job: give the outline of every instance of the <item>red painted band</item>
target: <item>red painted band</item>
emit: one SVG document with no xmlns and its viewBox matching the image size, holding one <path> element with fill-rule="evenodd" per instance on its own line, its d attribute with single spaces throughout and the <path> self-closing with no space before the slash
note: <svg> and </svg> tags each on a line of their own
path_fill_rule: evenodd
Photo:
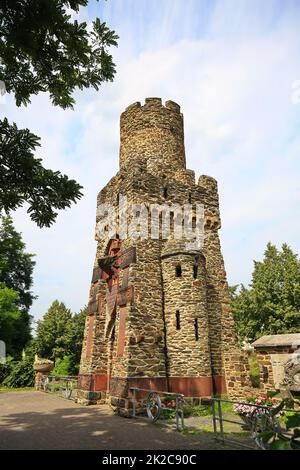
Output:
<svg viewBox="0 0 300 470">
<path fill-rule="evenodd" d="M 226 393 L 226 384 L 224 376 L 209 376 L 205 377 L 169 377 L 168 384 L 166 377 L 130 377 L 126 378 L 110 377 L 110 389 L 112 396 L 128 396 L 128 392 L 131 387 L 143 388 L 152 390 L 167 391 L 177 393 L 181 393 L 187 397 L 197 397 L 210 396 L 214 393 L 218 394 L 222 394 Z M 108 381 L 108 376 L 105 374 L 92 374 L 90 375 L 79 375 L 78 380 L 78 388 L 91 391 L 107 391 Z"/>
</svg>

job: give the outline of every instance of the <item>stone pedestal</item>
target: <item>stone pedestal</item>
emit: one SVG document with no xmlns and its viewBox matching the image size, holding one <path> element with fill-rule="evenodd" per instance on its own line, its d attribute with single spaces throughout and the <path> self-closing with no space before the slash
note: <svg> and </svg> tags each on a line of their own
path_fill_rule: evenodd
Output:
<svg viewBox="0 0 300 470">
<path fill-rule="evenodd" d="M 34 364 L 35 378 L 35 389 L 38 390 L 42 390 L 43 388 L 43 381 L 45 376 L 48 376 L 53 369 L 54 365 L 53 363 L 47 363 L 49 362 L 45 363 L 38 363 Z"/>
</svg>

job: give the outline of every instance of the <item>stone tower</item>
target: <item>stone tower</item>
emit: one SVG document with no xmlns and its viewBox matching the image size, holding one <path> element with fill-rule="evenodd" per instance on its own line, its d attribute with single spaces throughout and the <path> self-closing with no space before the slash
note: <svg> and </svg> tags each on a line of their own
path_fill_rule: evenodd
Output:
<svg viewBox="0 0 300 470">
<path fill-rule="evenodd" d="M 183 118 L 178 104 L 168 100 L 163 106 L 160 98 L 147 98 L 144 105 L 135 102 L 122 113 L 120 123 L 120 170 L 98 194 L 97 207 L 107 204 L 113 209 L 98 212 L 97 223 L 103 230 L 96 232 L 97 249 L 90 291 L 89 312 L 86 321 L 78 387 L 80 398 L 93 402 L 105 398 L 114 402 L 128 398 L 130 386 L 184 393 L 186 397 L 200 397 L 225 392 L 228 383 L 225 370 L 235 342 L 226 277 L 219 239 L 220 220 L 217 183 L 212 177 L 201 176 L 196 184 L 194 171 L 186 169 Z M 178 207 L 179 213 L 187 203 L 191 209 L 193 220 L 197 204 L 204 208 L 204 234 L 201 248 L 187 244 L 184 237 L 176 237 L 174 233 L 178 213 L 170 212 L 170 232 L 163 238 L 160 215 L 153 220 L 150 205 Z M 108 211 L 116 214 L 115 230 L 111 230 Z M 139 210 L 123 212 L 125 196 L 127 208 L 135 204 Z M 134 221 L 140 232 L 138 237 L 129 229 Z M 157 229 L 154 236 L 149 234 L 151 226 Z M 138 224 L 142 211 L 144 216 L 143 223 Z"/>
</svg>

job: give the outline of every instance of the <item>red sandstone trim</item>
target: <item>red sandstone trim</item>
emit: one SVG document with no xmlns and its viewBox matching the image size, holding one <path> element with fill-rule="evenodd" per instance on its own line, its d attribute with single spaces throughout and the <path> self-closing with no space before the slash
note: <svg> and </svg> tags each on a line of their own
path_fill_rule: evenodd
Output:
<svg viewBox="0 0 300 470">
<path fill-rule="evenodd" d="M 135 387 L 163 391 L 167 391 L 175 393 L 181 393 L 187 397 L 199 397 L 210 396 L 214 394 L 222 394 L 226 393 L 226 384 L 224 376 L 208 376 L 206 377 L 168 377 L 169 386 L 169 390 L 167 386 L 167 381 L 166 377 L 134 377 L 120 378 L 120 382 L 126 382 L 128 388 Z M 93 374 L 89 376 L 83 375 L 78 377 L 78 388 L 81 389 L 93 391 L 107 391 L 108 377 L 106 374 Z M 85 380 L 88 376 L 90 380 Z M 114 378 L 116 381 L 118 378 Z"/>
</svg>

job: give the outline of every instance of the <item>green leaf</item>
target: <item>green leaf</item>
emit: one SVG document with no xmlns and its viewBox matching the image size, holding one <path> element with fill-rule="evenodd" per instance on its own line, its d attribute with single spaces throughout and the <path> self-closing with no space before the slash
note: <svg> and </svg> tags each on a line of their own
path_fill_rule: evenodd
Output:
<svg viewBox="0 0 300 470">
<path fill-rule="evenodd" d="M 289 450 L 290 448 L 290 442 L 285 440 L 278 439 L 270 444 L 270 449 L 275 450 Z"/>
<path fill-rule="evenodd" d="M 288 415 L 285 422 L 287 430 L 294 428 L 300 427 L 300 413 L 295 413 L 292 415 Z M 300 434 L 300 428 L 299 430 L 299 436 Z M 298 433 L 298 430 L 294 430 L 297 431 Z"/>
<path fill-rule="evenodd" d="M 285 407 L 286 403 L 286 399 L 283 399 L 278 406 L 270 409 L 270 412 L 272 416 L 275 416 Z"/>
<path fill-rule="evenodd" d="M 260 433 L 259 433 L 258 437 L 265 443 L 270 443 L 270 441 L 275 439 L 276 435 L 276 432 L 272 431 L 267 431 L 267 430 Z"/>
<path fill-rule="evenodd" d="M 39 227 L 50 226 L 55 220 L 57 215 L 57 211 L 69 207 L 74 202 L 82 197 L 81 186 L 73 180 L 57 171 L 54 171 L 44 168 L 41 163 L 41 159 L 35 157 L 33 153 L 38 141 L 38 137 L 30 133 L 28 129 L 23 129 L 19 130 L 15 124 L 10 125 L 5 118 L 2 122 L 0 119 L 0 135 L 5 136 L 0 142 L 0 208 L 6 212 L 12 211 L 21 206 L 26 202 L 29 204 L 27 211 L 30 215 L 31 219 L 36 222 Z"/>
<path fill-rule="evenodd" d="M 300 440 L 298 440 L 292 439 L 290 445 L 292 449 L 296 450 L 300 450 Z"/>
<path fill-rule="evenodd" d="M 57 1 L 44 1 L 34 2 L 34 12 L 32 8 L 33 1 L 14 2 L 6 0 L 0 3 L 1 33 L 1 54 L 0 79 L 5 80 L 7 92 L 14 95 L 17 106 L 28 104 L 32 95 L 48 91 L 53 103 L 64 108 L 72 108 L 74 103 L 72 95 L 76 87 L 80 89 L 92 87 L 97 89 L 104 82 L 113 80 L 115 73 L 115 65 L 109 52 L 110 47 L 116 47 L 118 38 L 117 34 L 97 18 L 93 21 L 93 30 L 89 31 L 87 23 L 72 19 L 68 12 L 69 8 L 77 11 L 80 5 L 87 6 L 87 0 Z M 101 52 L 95 53 L 98 48 Z"/>
</svg>

